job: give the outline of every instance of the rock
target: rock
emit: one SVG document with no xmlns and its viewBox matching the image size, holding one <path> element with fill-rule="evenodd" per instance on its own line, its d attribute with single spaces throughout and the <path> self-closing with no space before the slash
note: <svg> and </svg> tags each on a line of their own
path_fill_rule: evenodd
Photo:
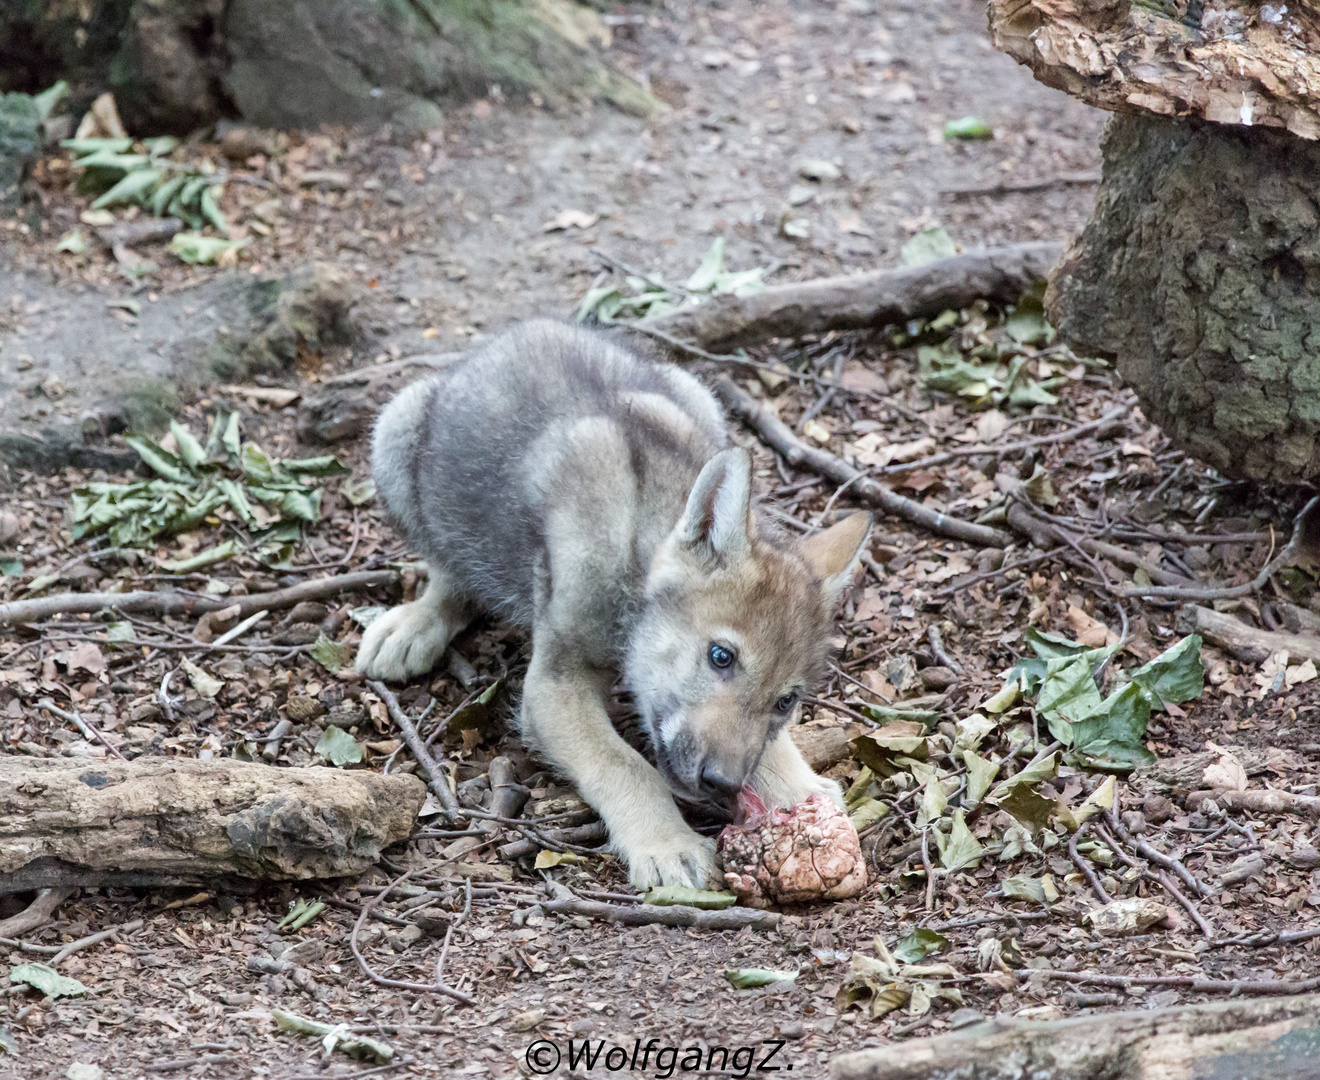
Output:
<svg viewBox="0 0 1320 1080">
<path fill-rule="evenodd" d="M 7 545 L 17 537 L 22 532 L 22 523 L 18 515 L 8 509 L 0 510 L 0 546 Z"/>
<path fill-rule="evenodd" d="M 41 147 L 41 119 L 38 107 L 30 95 L 18 93 L 0 95 L 0 211 L 11 211 L 18 207 L 21 196 L 21 183 L 30 164 Z"/>
<path fill-rule="evenodd" d="M 321 629 L 316 623 L 302 622 L 291 625 L 272 636 L 272 644 L 283 646 L 291 646 L 312 644 L 321 636 Z"/>
<path fill-rule="evenodd" d="M 958 682 L 958 675 L 950 669 L 942 666 L 932 666 L 922 669 L 918 673 L 919 679 L 924 689 L 931 691 L 944 691 Z"/>
<path fill-rule="evenodd" d="M 351 728 L 360 724 L 366 719 L 366 711 L 364 707 L 356 702 L 345 701 L 331 707 L 326 715 L 325 720 L 326 725 L 347 729 Z"/>
<path fill-rule="evenodd" d="M 327 712 L 326 708 L 320 700 L 308 695 L 299 694 L 289 696 L 286 703 L 286 709 L 289 719 L 297 723 L 302 723 L 319 718 Z"/>
<path fill-rule="evenodd" d="M 1115 900 L 1107 905 L 1092 909 L 1084 914 L 1083 920 L 1101 936 L 1112 937 L 1126 936 L 1139 933 L 1156 924 L 1170 920 L 1172 915 L 1170 909 L 1158 901 L 1137 897 Z"/>
<path fill-rule="evenodd" d="M 329 607 L 322 603 L 310 601 L 302 601 L 295 605 L 281 623 L 285 625 L 290 625 L 296 623 L 321 623 L 329 614 Z"/>
<path fill-rule="evenodd" d="M 837 181 L 842 175 L 842 170 L 832 162 L 824 159 L 812 159 L 803 161 L 798 166 L 798 173 L 805 179 L 821 183 Z"/>
<path fill-rule="evenodd" d="M 824 795 L 812 795 L 803 803 L 787 810 L 773 809 L 766 811 L 755 794 L 744 788 L 738 802 L 751 811 L 744 824 L 728 825 L 720 835 L 716 852 L 727 883 L 745 905 L 764 908 L 773 903 L 798 903 L 824 899 L 843 899 L 861 894 L 867 884 L 867 869 L 856 830 L 844 812 Z"/>
</svg>

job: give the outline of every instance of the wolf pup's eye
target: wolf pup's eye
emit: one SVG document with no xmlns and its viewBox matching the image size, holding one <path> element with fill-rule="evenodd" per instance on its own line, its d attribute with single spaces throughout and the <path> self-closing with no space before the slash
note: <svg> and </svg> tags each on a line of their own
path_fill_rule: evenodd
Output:
<svg viewBox="0 0 1320 1080">
<path fill-rule="evenodd" d="M 727 669 L 734 663 L 735 655 L 733 651 L 716 643 L 711 643 L 708 648 L 708 658 L 711 665 L 717 669 Z"/>
<path fill-rule="evenodd" d="M 775 706 L 778 712 L 785 714 L 789 713 L 793 708 L 798 700 L 798 696 L 796 692 L 790 692 L 779 698 Z"/>
</svg>

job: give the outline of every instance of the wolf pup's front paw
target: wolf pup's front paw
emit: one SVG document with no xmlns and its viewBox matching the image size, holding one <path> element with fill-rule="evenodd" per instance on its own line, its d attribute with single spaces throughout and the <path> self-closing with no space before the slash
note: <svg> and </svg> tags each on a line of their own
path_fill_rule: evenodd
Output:
<svg viewBox="0 0 1320 1080">
<path fill-rule="evenodd" d="M 646 843 L 617 847 L 628 863 L 630 883 L 642 892 L 654 886 L 680 886 L 698 889 L 723 888 L 722 878 L 717 869 L 714 840 L 687 830 L 685 835 L 649 839 Z"/>
<path fill-rule="evenodd" d="M 371 678 L 400 682 L 430 671 L 443 653 L 449 638 L 448 628 L 442 619 L 438 618 L 433 606 L 417 601 L 394 608 L 378 616 L 365 630 L 355 663 L 356 670 Z"/>
</svg>

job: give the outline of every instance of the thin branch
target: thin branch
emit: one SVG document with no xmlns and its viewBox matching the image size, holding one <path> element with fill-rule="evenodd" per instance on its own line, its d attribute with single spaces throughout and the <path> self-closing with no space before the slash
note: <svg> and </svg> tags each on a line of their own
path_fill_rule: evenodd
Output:
<svg viewBox="0 0 1320 1080">
<path fill-rule="evenodd" d="M 447 782 L 448 771 L 436 760 L 420 737 L 415 726 L 403 711 L 395 695 L 380 680 L 369 680 L 368 685 L 386 705 L 391 717 L 399 728 L 410 750 L 419 764 L 428 774 L 430 787 L 443 807 L 446 818 L 451 822 L 457 821 L 464 814 Z"/>
</svg>

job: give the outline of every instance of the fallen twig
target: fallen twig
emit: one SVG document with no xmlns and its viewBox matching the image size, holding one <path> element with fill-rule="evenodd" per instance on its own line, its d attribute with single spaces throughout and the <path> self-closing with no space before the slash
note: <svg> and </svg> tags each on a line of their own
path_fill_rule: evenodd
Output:
<svg viewBox="0 0 1320 1080">
<path fill-rule="evenodd" d="M 60 904 L 72 894 L 73 888 L 61 887 L 41 888 L 34 899 L 25 909 L 6 919 L 0 920 L 0 937 L 12 938 L 43 926 Z"/>
<path fill-rule="evenodd" d="M 1276 814 L 1291 813 L 1306 816 L 1320 816 L 1320 797 L 1268 789 L 1262 790 L 1233 791 L 1219 789 L 1194 791 L 1186 796 L 1186 805 L 1191 810 L 1198 810 L 1205 801 L 1212 800 L 1222 808 L 1246 810 L 1253 813 Z"/>
<path fill-rule="evenodd" d="M 1098 418 L 1062 431 L 1005 444 L 980 444 L 973 446 L 957 448 L 914 461 L 886 466 L 878 470 L 878 474 L 884 476 L 935 466 L 961 457 L 991 455 L 998 456 L 1017 451 L 1074 440 L 1080 436 L 1093 433 L 1103 434 L 1131 411 L 1131 405 L 1123 405 Z"/>
<path fill-rule="evenodd" d="M 1063 252 L 1061 243 L 1034 242 L 964 254 L 915 267 L 876 271 L 772 286 L 752 295 L 720 295 L 641 323 L 708 347 L 742 344 L 774 337 L 796 338 L 808 333 L 876 328 L 966 307 L 980 298 L 1003 303 L 1016 302 L 1027 287 L 1044 278 Z"/>
<path fill-rule="evenodd" d="M 383 701 L 418 763 L 428 774 L 430 788 L 440 802 L 447 820 L 454 823 L 463 815 L 455 795 L 448 785 L 448 771 L 435 759 L 417 731 L 416 727 L 403 711 L 397 699 L 384 683 L 377 680 L 369 680 L 368 685 Z"/>
<path fill-rule="evenodd" d="M 1100 171 L 1084 171 L 1062 174 L 1033 181 L 1011 182 L 1001 182 L 988 186 L 959 187 L 943 189 L 940 194 L 956 199 L 983 196 L 995 196 L 1009 194 L 1033 193 L 1052 189 L 1058 187 L 1094 185 L 1100 182 L 1101 176 Z"/>
<path fill-rule="evenodd" d="M 320 600 L 346 591 L 392 585 L 399 581 L 398 571 L 388 569 L 358 572 L 304 582 L 278 590 L 241 597 L 213 597 L 173 590 L 127 592 L 123 593 L 70 593 L 0 604 L 0 626 L 18 623 L 29 623 L 54 615 L 78 613 L 94 613 L 109 607 L 126 612 L 148 612 L 165 615 L 201 614 L 238 606 L 240 619 L 263 609 L 271 611 L 289 608 L 303 601 Z"/>
<path fill-rule="evenodd" d="M 1320 639 L 1290 632 L 1261 630 L 1251 626 L 1232 615 L 1198 605 L 1188 605 L 1178 613 L 1177 622 L 1180 632 L 1200 634 L 1205 640 L 1230 652 L 1239 659 L 1249 663 L 1259 663 L 1277 652 L 1287 652 L 1291 658 L 1320 662 Z"/>
<path fill-rule="evenodd" d="M 781 918 L 779 913 L 746 908 L 732 908 L 720 910 L 705 910 L 681 905 L 667 906 L 638 904 L 634 906 L 624 906 L 578 898 L 567 888 L 557 882 L 546 882 L 553 898 L 539 902 L 543 910 L 557 914 L 577 915 L 630 926 L 659 925 L 714 930 L 740 929 L 748 926 L 761 930 L 771 930 L 778 926 Z"/>
<path fill-rule="evenodd" d="M 1088 860 L 1083 859 L 1078 849 L 1078 843 L 1089 827 L 1090 822 L 1084 822 L 1075 832 L 1070 835 L 1068 843 L 1068 851 L 1072 860 L 1087 880 L 1092 890 L 1103 905 L 1111 903 L 1112 899 L 1106 891 Z"/>
<path fill-rule="evenodd" d="M 1234 995 L 1290 995 L 1307 993 L 1320 989 L 1320 976 L 1298 981 L 1260 979 L 1240 980 L 1210 979 L 1197 976 L 1129 976 L 1041 969 L 1033 969 L 1032 978 L 1055 979 L 1078 983 L 1118 987 L 1151 986 L 1173 987 L 1207 993 L 1228 993 Z"/>
<path fill-rule="evenodd" d="M 938 627 L 933 623 L 928 627 L 927 636 L 933 654 L 937 662 L 960 676 L 965 675 L 965 671 L 960 663 L 948 654 L 944 647 L 942 635 Z"/>
<path fill-rule="evenodd" d="M 557 830 L 542 830 L 539 836 L 561 846 L 590 844 L 608 839 L 608 830 L 603 822 L 597 821 L 580 826 Z M 536 854 L 545 845 L 531 838 L 526 838 L 502 845 L 496 850 L 502 859 L 509 860 Z"/>
<path fill-rule="evenodd" d="M 144 924 L 144 919 L 135 919 L 117 926 L 95 933 L 86 936 L 69 943 L 58 949 L 48 962 L 49 966 L 56 967 L 70 955 L 103 941 L 117 936 L 122 933 L 131 933 L 141 928 Z"/>
<path fill-rule="evenodd" d="M 439 980 L 440 970 L 437 964 L 437 981 L 431 984 L 419 983 L 390 979 L 380 975 L 369 964 L 358 946 L 358 938 L 362 926 L 374 907 L 388 896 L 392 888 L 406 881 L 414 871 L 409 871 L 392 882 L 363 904 L 350 936 L 350 948 L 362 971 L 372 982 L 383 987 L 440 993 L 464 1004 L 475 1005 L 474 999 Z M 453 927 L 452 922 L 446 934 L 446 946 Z M 469 881 L 468 905 L 471 899 Z M 441 964 L 445 957 L 442 951 Z"/>
<path fill-rule="evenodd" d="M 48 699 L 43 698 L 38 703 L 38 707 L 46 710 L 57 716 L 74 724 L 87 740 L 100 743 L 114 756 L 122 760 L 126 760 L 120 751 L 108 741 L 104 734 L 90 725 L 78 713 L 64 710 L 56 706 Z"/>
<path fill-rule="evenodd" d="M 949 516 L 896 493 L 824 449 L 811 447 L 798 438 L 776 415 L 726 377 L 715 381 L 714 390 L 728 408 L 757 432 L 765 442 L 784 457 L 790 464 L 806 466 L 840 484 L 852 482 L 855 496 L 864 502 L 942 535 L 982 546 L 1004 547 L 1011 538 L 1003 531 Z"/>
</svg>

